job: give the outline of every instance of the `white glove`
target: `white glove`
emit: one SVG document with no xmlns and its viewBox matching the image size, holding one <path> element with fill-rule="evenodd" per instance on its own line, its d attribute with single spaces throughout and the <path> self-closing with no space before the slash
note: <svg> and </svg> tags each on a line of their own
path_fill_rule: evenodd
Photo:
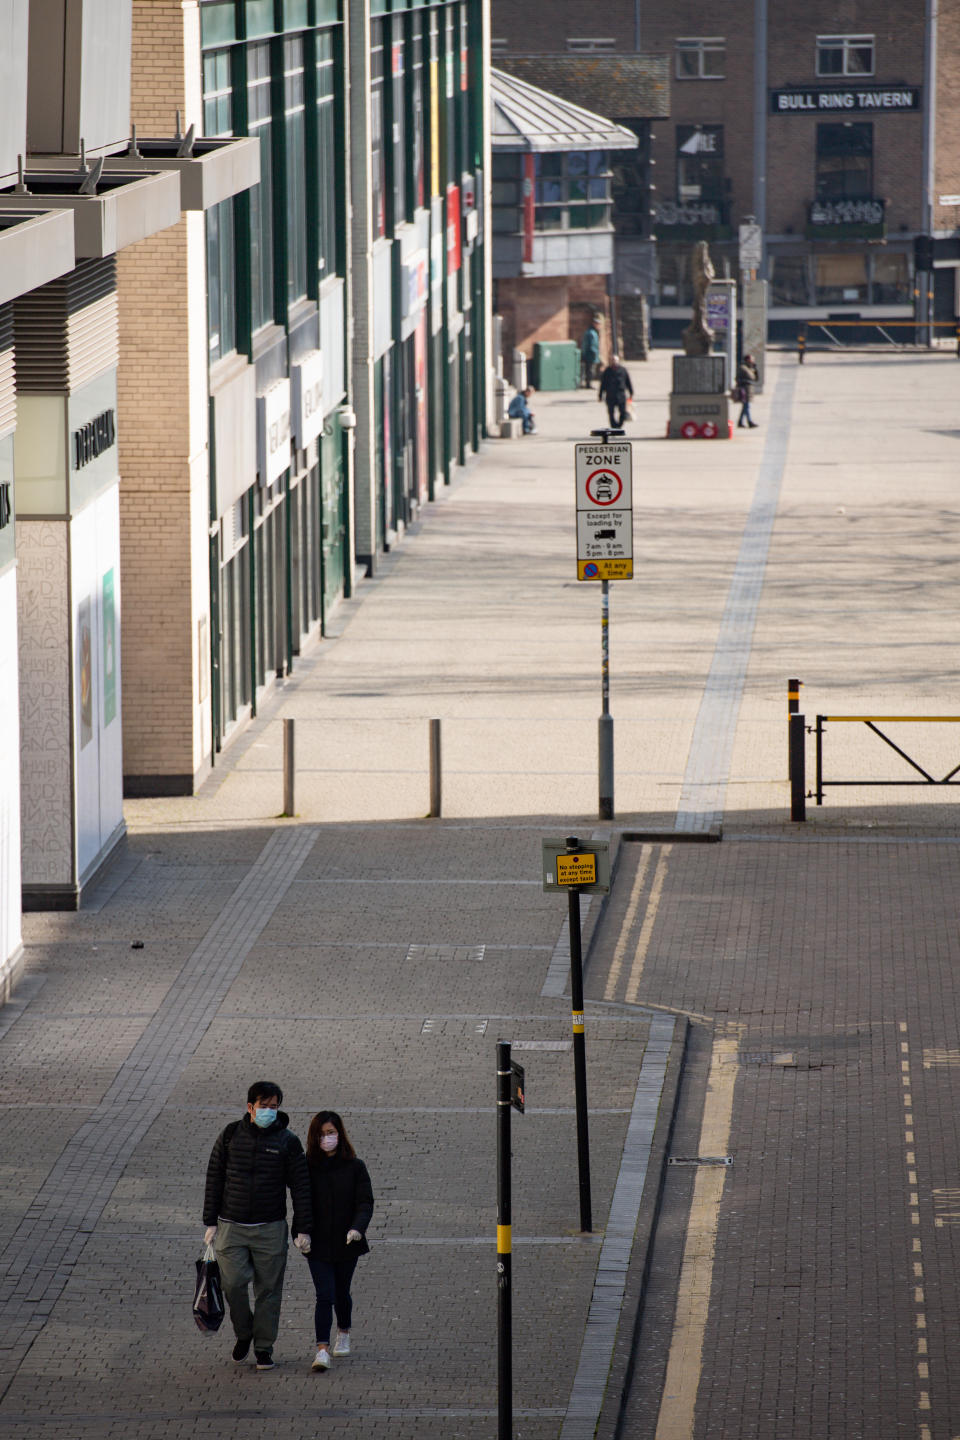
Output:
<svg viewBox="0 0 960 1440">
<path fill-rule="evenodd" d="M 209 1245 L 213 1243 L 217 1234 L 217 1225 L 206 1227 L 204 1234 L 204 1241 L 205 1245 Z"/>
<path fill-rule="evenodd" d="M 347 1232 L 346 1241 L 347 1244 L 362 1241 L 362 1233 L 355 1229 L 351 1229 Z"/>
<path fill-rule="evenodd" d="M 305 1256 L 309 1254 L 311 1247 L 311 1237 L 307 1234 L 298 1234 L 294 1239 L 294 1244 L 301 1254 Z"/>
</svg>

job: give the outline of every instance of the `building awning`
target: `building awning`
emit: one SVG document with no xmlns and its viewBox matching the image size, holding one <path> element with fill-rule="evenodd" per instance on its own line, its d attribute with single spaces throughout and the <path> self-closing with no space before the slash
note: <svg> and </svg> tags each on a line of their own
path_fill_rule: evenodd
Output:
<svg viewBox="0 0 960 1440">
<path fill-rule="evenodd" d="M 633 132 L 601 116 L 497 69 L 491 69 L 491 144 L 494 152 L 546 152 L 588 150 L 616 150 L 637 148 L 638 140 Z"/>
</svg>

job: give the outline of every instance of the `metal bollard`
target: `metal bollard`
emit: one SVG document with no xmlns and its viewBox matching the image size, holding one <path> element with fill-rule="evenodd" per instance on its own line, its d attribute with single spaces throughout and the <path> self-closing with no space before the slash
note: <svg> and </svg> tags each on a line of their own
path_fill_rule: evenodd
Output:
<svg viewBox="0 0 960 1440">
<path fill-rule="evenodd" d="M 441 817 L 442 785 L 441 746 L 441 722 L 439 718 L 430 718 L 429 725 L 430 776 L 430 803 L 429 818 L 437 818 Z"/>
<path fill-rule="evenodd" d="M 290 718 L 284 718 L 283 726 L 283 816 L 292 817 L 295 813 L 295 753 L 294 720 Z"/>
<path fill-rule="evenodd" d="M 804 361 L 806 338 L 805 333 L 802 329 L 798 334 L 797 341 L 798 363 L 802 365 Z"/>
<path fill-rule="evenodd" d="M 791 820 L 801 822 L 806 820 L 805 805 L 806 792 L 805 781 L 805 715 L 793 712 L 789 717 L 791 807 Z"/>
<path fill-rule="evenodd" d="M 790 748 L 791 742 L 789 736 L 789 717 L 799 711 L 799 691 L 803 682 L 797 678 L 788 678 L 788 780 L 790 775 L 790 758 L 791 752 Z"/>
</svg>

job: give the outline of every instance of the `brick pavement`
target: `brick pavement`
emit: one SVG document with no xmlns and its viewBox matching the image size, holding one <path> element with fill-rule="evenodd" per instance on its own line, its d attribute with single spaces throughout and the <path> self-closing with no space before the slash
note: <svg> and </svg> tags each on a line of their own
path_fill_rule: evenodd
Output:
<svg viewBox="0 0 960 1440">
<path fill-rule="evenodd" d="M 595 417 L 587 398 L 539 397 L 540 438 L 500 445 L 448 496 L 346 618 L 349 622 L 261 716 L 197 800 L 134 803 L 124 870 L 81 915 L 28 920 L 30 1002 L 0 1036 L 4 1082 L 1 1241 L 7 1250 L 53 1171 L 122 1073 L 140 1110 L 166 1095 L 106 1197 L 63 1196 L 63 1211 L 41 1210 L 75 1246 L 60 1273 L 35 1269 L 34 1338 L 0 1404 L 0 1429 L 12 1434 L 176 1436 L 314 1433 L 487 1436 L 496 1409 L 486 1235 L 492 1234 L 490 1063 L 497 1031 L 554 1042 L 568 1031 L 561 914 L 535 881 L 540 834 L 589 827 L 594 810 L 599 631 L 595 593 L 570 581 L 570 444 Z M 759 412 L 790 391 L 777 457 L 763 431 L 710 449 L 661 441 L 667 356 L 639 375 L 638 583 L 613 593 L 612 654 L 619 824 L 638 830 L 724 814 L 724 844 L 629 847 L 588 980 L 596 1207 L 610 1211 L 653 1008 L 693 1019 L 677 1142 L 695 1144 L 711 1037 L 737 1045 L 730 1170 L 725 1179 L 695 1432 L 700 1435 L 902 1435 L 948 1440 L 960 1429 L 947 1365 L 954 1309 L 956 1046 L 949 792 L 847 791 L 798 833 L 785 822 L 784 679 L 799 673 L 808 709 L 957 710 L 948 663 L 954 458 L 944 416 L 956 372 L 939 361 L 824 359 L 779 383 L 777 357 Z M 215 1129 L 236 1111 L 254 1061 L 281 1073 L 296 1127 L 331 1098 L 348 1113 L 378 1182 L 377 1245 L 358 1282 L 358 1353 L 322 1393 L 294 1360 L 267 1378 L 222 1366 L 225 1344 L 184 1330 L 184 1274 L 195 1251 L 200 1178 Z M 565 1421 L 602 1247 L 577 1235 L 568 1051 L 537 1050 L 527 1058 L 533 1110 L 516 1124 L 518 1434 L 555 1437 Z M 281 715 L 300 720 L 300 819 L 318 828 L 312 849 L 221 993 L 206 991 L 211 1019 L 166 1067 L 156 1030 L 229 956 L 191 960 L 239 895 L 278 827 Z M 425 717 L 444 717 L 445 821 L 425 825 Z M 294 1256 L 282 1339 L 298 1357 L 308 1350 L 310 1293 Z M 667 1172 L 662 1245 L 679 1255 L 687 1171 Z M 641 1350 L 635 1393 L 655 1394 L 663 1354 Z M 655 1273 L 649 1302 L 669 1329 L 669 1286 Z M 110 1282 L 123 1265 L 133 1274 L 122 1312 Z M 638 1440 L 652 1419 L 648 1398 L 629 1414 Z M 634 1305 L 636 1276 L 617 1277 Z M 147 1071 L 126 1063 L 139 1045 Z"/>
<path fill-rule="evenodd" d="M 955 905 L 960 849 L 951 836 L 788 835 L 765 838 L 728 832 L 721 846 L 672 848 L 664 894 L 643 970 L 642 999 L 705 1013 L 714 1032 L 735 1035 L 738 1059 L 731 1149 L 735 1162 L 725 1181 L 694 1435 L 706 1437 L 861 1437 L 872 1440 L 905 1435 L 948 1440 L 960 1430 L 960 1398 L 953 1360 L 960 1323 L 956 1190 L 960 1156 L 960 1053 L 957 1048 L 960 1001 Z M 662 1384 L 662 1355 L 642 1369 L 626 1433 L 637 1439 L 654 1432 L 651 1408 L 640 1389 Z M 667 1173 L 667 1205 L 682 1204 L 688 1176 Z"/>
</svg>

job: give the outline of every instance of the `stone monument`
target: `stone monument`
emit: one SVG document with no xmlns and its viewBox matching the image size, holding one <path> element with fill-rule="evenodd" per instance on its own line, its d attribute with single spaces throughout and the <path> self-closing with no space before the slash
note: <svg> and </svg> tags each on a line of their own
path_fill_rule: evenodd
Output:
<svg viewBox="0 0 960 1440">
<path fill-rule="evenodd" d="M 700 240 L 693 248 L 691 263 L 693 305 L 691 321 L 681 336 L 685 354 L 673 356 L 673 380 L 670 398 L 670 416 L 667 433 L 669 438 L 730 438 L 730 430 L 726 381 L 727 362 L 724 354 L 712 354 L 714 333 L 708 322 L 707 293 L 716 276 L 707 243 Z"/>
</svg>

